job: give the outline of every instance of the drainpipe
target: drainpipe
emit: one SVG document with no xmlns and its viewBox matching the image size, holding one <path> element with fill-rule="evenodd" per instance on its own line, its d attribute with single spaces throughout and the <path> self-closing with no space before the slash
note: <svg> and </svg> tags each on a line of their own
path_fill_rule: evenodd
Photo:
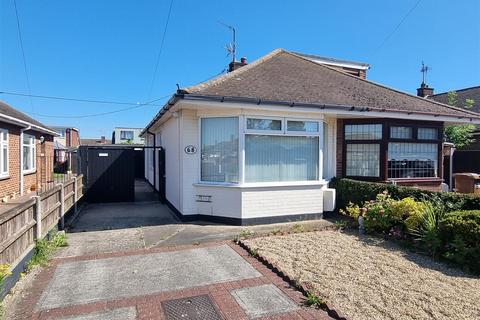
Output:
<svg viewBox="0 0 480 320">
<path fill-rule="evenodd" d="M 23 149 L 24 131 L 30 130 L 32 126 L 28 126 L 28 127 L 20 129 L 20 162 L 19 160 L 20 166 L 20 195 L 23 196 L 24 194 L 24 177 L 23 170 L 24 172 L 23 165 L 23 160 L 24 154 Z"/>
<path fill-rule="evenodd" d="M 450 154 L 449 169 L 449 187 L 451 192 L 455 191 L 454 190 L 453 185 L 453 157 L 455 150 L 455 149 L 453 146 L 450 150 Z"/>
<path fill-rule="evenodd" d="M 156 138 L 155 134 L 147 130 L 147 133 L 152 135 L 153 137 L 153 182 L 154 190 L 156 190 Z"/>
</svg>

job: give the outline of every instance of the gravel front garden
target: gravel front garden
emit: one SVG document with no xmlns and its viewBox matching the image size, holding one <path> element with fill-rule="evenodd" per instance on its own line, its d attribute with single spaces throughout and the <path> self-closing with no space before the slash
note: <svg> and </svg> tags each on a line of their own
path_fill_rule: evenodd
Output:
<svg viewBox="0 0 480 320">
<path fill-rule="evenodd" d="M 251 249 L 257 249 L 258 254 L 301 283 L 310 283 L 315 289 L 317 294 L 335 306 L 341 312 L 351 319 L 480 319 L 480 278 L 466 274 L 434 261 L 429 257 L 407 252 L 393 243 L 369 236 L 359 236 L 337 231 L 320 231 L 250 239 L 244 241 Z"/>
</svg>

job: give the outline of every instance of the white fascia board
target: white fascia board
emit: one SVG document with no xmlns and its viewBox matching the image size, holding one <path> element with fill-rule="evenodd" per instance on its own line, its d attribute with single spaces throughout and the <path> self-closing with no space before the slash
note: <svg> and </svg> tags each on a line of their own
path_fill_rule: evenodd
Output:
<svg viewBox="0 0 480 320">
<path fill-rule="evenodd" d="M 337 115 L 351 117 L 380 118 L 387 118 L 411 120 L 445 122 L 451 124 L 480 124 L 480 119 L 476 119 L 470 120 L 470 118 L 463 119 L 453 116 L 446 116 L 440 115 L 438 116 L 423 114 L 387 111 L 383 112 L 377 111 L 361 111 L 353 110 L 353 111 L 337 109 L 334 110 L 327 107 L 323 109 L 311 107 L 293 107 L 270 104 L 259 104 L 261 105 L 238 102 L 223 102 L 213 101 L 191 100 L 182 100 L 175 105 L 179 108 L 196 108 L 201 107 L 231 109 L 251 109 L 256 110 L 263 109 L 273 111 L 284 111 L 303 113 L 315 113 Z"/>
<path fill-rule="evenodd" d="M 50 134 L 54 136 L 58 136 L 60 135 L 56 132 L 49 129 L 32 124 L 26 121 L 21 120 L 4 114 L 0 114 L 0 118 L 2 118 L 2 121 L 17 125 L 25 128 L 30 126 L 32 131 L 33 130 L 41 132 Z"/>
</svg>

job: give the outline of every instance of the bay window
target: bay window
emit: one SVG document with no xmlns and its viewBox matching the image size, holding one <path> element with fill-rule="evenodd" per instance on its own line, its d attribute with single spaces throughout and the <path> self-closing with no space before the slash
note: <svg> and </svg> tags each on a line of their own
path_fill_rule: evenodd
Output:
<svg viewBox="0 0 480 320">
<path fill-rule="evenodd" d="M 405 179 L 431 178 L 435 179 L 439 177 L 439 163 L 442 141 L 440 135 L 442 129 L 441 125 L 430 123 L 424 125 L 420 122 L 377 119 L 379 123 L 367 124 L 365 120 L 346 120 L 344 127 L 344 174 L 348 177 L 359 178 L 363 177 L 372 180 Z"/>
<path fill-rule="evenodd" d="M 345 125 L 346 157 L 345 166 L 346 175 L 352 177 L 380 177 L 380 143 L 376 141 L 383 139 L 383 128 L 382 124 L 349 124 Z"/>
<path fill-rule="evenodd" d="M 27 134 L 23 134 L 23 170 L 27 173 L 35 171 L 36 167 L 36 159 L 35 140 L 35 136 Z"/>
<path fill-rule="evenodd" d="M 436 177 L 438 176 L 438 144 L 430 143 L 404 143 L 390 142 L 388 145 L 388 178 L 413 178 Z"/>
<path fill-rule="evenodd" d="M 3 129 L 0 129 L 0 177 L 4 177 L 8 176 L 9 172 L 8 145 L 8 131 Z"/>
<path fill-rule="evenodd" d="M 324 133 L 323 123 L 319 121 L 290 119 L 279 117 L 254 117 L 214 117 L 201 119 L 201 182 L 226 183 L 266 183 L 312 181 L 317 181 L 321 179 L 322 160 L 321 155 L 324 141 L 321 137 Z M 243 130 L 239 130 L 239 121 L 243 121 Z"/>
</svg>

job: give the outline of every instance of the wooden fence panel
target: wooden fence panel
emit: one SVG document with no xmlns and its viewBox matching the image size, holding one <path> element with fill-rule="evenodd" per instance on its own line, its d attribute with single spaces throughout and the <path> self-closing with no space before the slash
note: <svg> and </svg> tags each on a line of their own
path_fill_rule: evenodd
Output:
<svg viewBox="0 0 480 320">
<path fill-rule="evenodd" d="M 34 245 L 34 229 L 35 225 L 34 214 L 35 200 L 30 200 L 4 213 L 0 217 L 0 264 L 11 264 L 25 252 L 29 248 Z"/>
<path fill-rule="evenodd" d="M 35 243 L 36 237 L 35 231 L 37 227 L 36 214 L 38 211 L 36 197 L 34 197 L 0 214 L 0 264 L 13 264 L 33 247 Z M 83 175 L 76 177 L 77 195 L 75 195 L 75 184 L 73 179 L 63 185 L 65 195 L 63 207 L 61 200 L 61 186 L 59 185 L 39 195 L 41 219 L 40 228 L 42 238 L 55 226 L 66 212 L 75 205 L 75 198 L 77 201 L 83 196 Z M 64 206 L 64 212 L 61 211 Z"/>
</svg>

